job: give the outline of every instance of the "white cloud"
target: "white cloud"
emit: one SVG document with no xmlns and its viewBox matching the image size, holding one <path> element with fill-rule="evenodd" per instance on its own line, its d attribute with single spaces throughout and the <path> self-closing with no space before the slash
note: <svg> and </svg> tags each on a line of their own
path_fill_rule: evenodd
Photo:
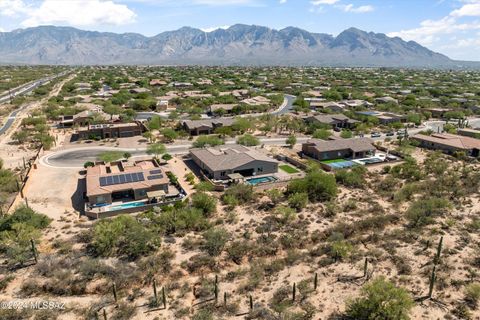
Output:
<svg viewBox="0 0 480 320">
<path fill-rule="evenodd" d="M 5 32 L 5 29 L 4 29 L 0 27 L 0 32 Z"/>
<path fill-rule="evenodd" d="M 314 6 L 323 5 L 331 5 L 335 4 L 341 0 L 314 0 L 309 2 Z"/>
<path fill-rule="evenodd" d="M 480 15 L 480 0 L 459 0 L 463 3 L 459 8 L 452 11 L 446 16 L 437 20 L 423 20 L 418 27 L 389 33 L 387 35 L 392 37 L 397 36 L 405 40 L 412 40 L 436 50 L 441 50 L 453 58 L 479 60 L 480 54 L 479 50 L 480 42 L 480 34 L 476 36 L 474 34 L 476 30 L 480 30 L 480 21 L 471 19 Z"/>
<path fill-rule="evenodd" d="M 280 5 L 281 4 L 283 4 L 287 3 L 287 0 L 279 0 Z"/>
<path fill-rule="evenodd" d="M 210 32 L 220 29 L 227 29 L 231 26 L 226 25 L 225 26 L 213 27 L 201 28 L 200 30 L 204 31 L 205 32 Z"/>
<path fill-rule="evenodd" d="M 472 16 L 480 16 L 480 3 L 472 3 L 464 5 L 462 7 L 458 9 L 453 11 L 450 15 L 455 17 Z"/>
<path fill-rule="evenodd" d="M 32 6 L 39 2 L 29 2 L 18 0 L 0 0 L 0 14 L 6 16 L 17 16 L 23 19 L 20 26 L 29 27 L 51 24 L 59 24 L 83 27 L 103 24 L 120 25 L 131 23 L 135 21 L 136 14 L 124 4 L 119 4 L 109 0 L 44 0 L 36 6 Z"/>
<path fill-rule="evenodd" d="M 191 0 L 192 4 L 193 4 L 216 6 L 237 5 L 247 5 L 254 4 L 258 1 L 252 0 Z"/>
<path fill-rule="evenodd" d="M 339 6 L 342 10 L 346 12 L 359 13 L 365 13 L 374 11 L 374 7 L 370 5 L 365 5 L 357 7 L 356 7 L 352 4 L 347 4 L 349 5 Z"/>
<path fill-rule="evenodd" d="M 0 0 L 0 15 L 11 17 L 12 17 L 16 16 L 21 13 L 27 13 L 29 9 L 27 5 L 22 1 L 24 0 Z"/>
</svg>

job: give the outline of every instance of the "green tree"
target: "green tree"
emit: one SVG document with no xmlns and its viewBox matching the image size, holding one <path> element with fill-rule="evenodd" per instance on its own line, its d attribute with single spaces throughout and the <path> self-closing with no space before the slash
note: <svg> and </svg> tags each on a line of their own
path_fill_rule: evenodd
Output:
<svg viewBox="0 0 480 320">
<path fill-rule="evenodd" d="M 291 181 L 287 188 L 287 194 L 302 193 L 307 193 L 310 201 L 314 202 L 319 201 L 328 201 L 332 199 L 336 196 L 337 192 L 337 187 L 334 175 L 323 172 L 317 169 L 314 169 L 306 174 L 304 178 Z"/>
<path fill-rule="evenodd" d="M 250 134 L 245 134 L 239 137 L 238 137 L 236 142 L 241 145 L 248 146 L 255 146 L 260 144 L 260 140 L 256 137 Z"/>
<path fill-rule="evenodd" d="M 328 138 L 332 135 L 331 131 L 330 131 L 326 129 L 317 129 L 312 135 L 313 138 L 317 139 L 328 140 Z"/>
<path fill-rule="evenodd" d="M 162 134 L 166 142 L 172 142 L 178 137 L 178 133 L 174 130 L 170 128 L 167 128 L 162 130 Z"/>
<path fill-rule="evenodd" d="M 409 294 L 405 289 L 396 287 L 394 284 L 380 277 L 365 285 L 362 289 L 361 296 L 347 303 L 346 314 L 350 319 L 363 320 L 408 320 L 410 309 L 415 305 Z"/>
<path fill-rule="evenodd" d="M 294 135 L 290 135 L 286 140 L 286 144 L 291 148 L 293 148 L 293 146 L 297 143 L 297 139 Z"/>
<path fill-rule="evenodd" d="M 295 194 L 291 194 L 288 198 L 288 203 L 290 207 L 295 209 L 298 211 L 300 211 L 305 208 L 308 202 L 308 194 L 306 193 L 293 193 Z"/>
<path fill-rule="evenodd" d="M 212 135 L 208 135 L 210 136 L 201 136 L 197 138 L 193 144 L 193 147 L 196 148 L 212 147 L 224 144 L 224 140 L 220 139 L 218 136 Z"/>
<path fill-rule="evenodd" d="M 153 155 L 158 159 L 160 155 L 166 153 L 166 148 L 163 144 L 159 143 L 154 143 L 156 144 L 152 144 L 147 147 L 147 154 L 152 155 Z"/>
<path fill-rule="evenodd" d="M 352 138 L 353 136 L 353 132 L 349 130 L 342 130 L 341 134 L 340 132 L 340 137 L 345 139 Z"/>
<path fill-rule="evenodd" d="M 228 233 L 225 229 L 221 228 L 213 228 L 206 231 L 203 235 L 204 241 L 204 247 L 208 254 L 212 256 L 217 256 L 221 254 L 229 237 Z"/>
<path fill-rule="evenodd" d="M 212 214 L 216 212 L 216 208 L 217 202 L 215 198 L 203 192 L 198 192 L 192 195 L 192 205 L 193 207 L 201 210 L 203 214 L 207 217 L 211 216 Z"/>
</svg>

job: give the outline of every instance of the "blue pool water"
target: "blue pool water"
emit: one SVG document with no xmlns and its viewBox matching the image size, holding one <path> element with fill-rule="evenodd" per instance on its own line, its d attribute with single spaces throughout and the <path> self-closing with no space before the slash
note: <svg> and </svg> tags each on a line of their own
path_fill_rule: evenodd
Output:
<svg viewBox="0 0 480 320">
<path fill-rule="evenodd" d="M 268 176 L 266 177 L 251 178 L 246 180 L 247 183 L 254 186 L 260 184 L 264 183 L 273 182 L 277 180 L 278 179 L 272 176 Z"/>
<path fill-rule="evenodd" d="M 110 211 L 114 211 L 118 210 L 131 208 L 144 206 L 146 204 L 143 202 L 134 202 L 132 203 L 127 203 L 110 207 L 109 210 Z"/>
</svg>

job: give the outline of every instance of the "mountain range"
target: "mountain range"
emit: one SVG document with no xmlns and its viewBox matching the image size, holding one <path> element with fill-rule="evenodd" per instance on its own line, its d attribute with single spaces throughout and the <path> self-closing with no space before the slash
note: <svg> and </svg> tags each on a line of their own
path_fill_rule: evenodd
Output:
<svg viewBox="0 0 480 320">
<path fill-rule="evenodd" d="M 475 63 L 455 61 L 444 55 L 432 51 L 413 41 L 405 41 L 398 37 L 391 38 L 381 33 L 366 32 L 355 28 L 349 28 L 335 37 L 327 34 L 313 33 L 294 27 L 289 27 L 279 30 L 261 26 L 237 24 L 225 29 L 219 29 L 209 32 L 189 27 L 184 27 L 174 31 L 164 32 L 152 37 L 148 37 L 134 33 L 121 34 L 80 30 L 72 27 L 43 26 L 0 33 L 0 64 L 95 65 L 132 64 L 191 65 L 284 65 L 301 66 L 404 67 L 452 68 L 466 66 L 476 66 Z"/>
</svg>

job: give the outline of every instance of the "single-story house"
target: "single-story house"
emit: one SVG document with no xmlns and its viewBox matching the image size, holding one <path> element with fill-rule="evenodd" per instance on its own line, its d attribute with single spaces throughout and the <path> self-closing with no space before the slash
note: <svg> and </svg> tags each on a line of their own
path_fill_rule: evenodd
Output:
<svg viewBox="0 0 480 320">
<path fill-rule="evenodd" d="M 341 139 L 330 140 L 312 139 L 302 144 L 302 153 L 310 157 L 321 161 L 339 159 L 353 159 L 364 158 L 370 155 L 374 155 L 376 150 L 372 140 L 368 138 L 363 137 L 359 138 Z"/>
<path fill-rule="evenodd" d="M 238 104 L 212 104 L 208 109 L 208 113 L 210 114 L 214 114 L 219 113 L 219 110 L 223 110 L 226 113 L 231 113 L 232 111 Z"/>
<path fill-rule="evenodd" d="M 163 86 L 167 84 L 166 81 L 165 81 L 158 79 L 152 79 L 149 83 L 150 86 Z"/>
<path fill-rule="evenodd" d="M 227 126 L 232 126 L 235 120 L 232 118 L 218 118 L 220 119 L 215 119 L 193 120 L 186 120 L 182 122 L 182 126 L 190 135 L 213 134 L 216 128 Z"/>
<path fill-rule="evenodd" d="M 90 125 L 85 129 L 78 131 L 78 135 L 79 139 L 90 139 L 96 137 L 102 139 L 129 137 L 138 136 L 142 134 L 146 129 L 141 122 L 134 122 L 130 123 L 124 123 L 104 124 Z"/>
<path fill-rule="evenodd" d="M 114 202 L 123 202 L 140 200 L 149 198 L 147 194 L 164 195 L 168 195 L 169 191 L 169 179 L 164 171 L 155 159 L 130 162 L 119 161 L 110 163 L 98 162 L 93 166 L 87 167 L 86 178 L 86 189 L 87 205 L 91 207 L 110 205 Z"/>
<path fill-rule="evenodd" d="M 353 100 L 343 100 L 339 102 L 339 104 L 349 108 L 367 107 L 369 108 L 373 106 L 373 104 L 369 102 L 364 100 L 355 99 Z"/>
<path fill-rule="evenodd" d="M 457 131 L 458 134 L 462 136 L 472 137 L 473 138 L 480 139 L 480 129 L 463 128 L 459 128 Z"/>
<path fill-rule="evenodd" d="M 400 115 L 388 112 L 370 111 L 359 111 L 355 113 L 362 116 L 374 117 L 378 119 L 380 124 L 385 125 L 392 123 L 398 122 L 402 122 L 402 123 L 406 122 L 407 119 L 405 115 Z"/>
<path fill-rule="evenodd" d="M 327 114 L 321 114 L 323 115 L 310 116 L 305 118 L 305 122 L 313 124 L 323 124 L 332 126 L 332 128 L 345 128 L 350 129 L 354 128 L 359 121 L 350 118 L 342 114 L 335 114 L 331 115 Z"/>
<path fill-rule="evenodd" d="M 445 113 L 453 110 L 450 109 L 440 108 L 429 108 L 425 110 L 431 113 L 432 117 L 437 118 L 444 118 Z"/>
<path fill-rule="evenodd" d="M 480 139 L 476 139 L 471 137 L 445 133 L 440 133 L 429 135 L 417 134 L 411 137 L 413 139 L 419 142 L 421 144 L 418 146 L 430 149 L 439 150 L 446 153 L 451 154 L 455 152 L 465 152 L 466 156 L 477 157 L 477 159 L 480 155 Z"/>
<path fill-rule="evenodd" d="M 393 103 L 398 104 L 398 100 L 388 96 L 384 96 L 386 97 L 380 97 L 375 99 L 375 102 L 380 103 L 386 104 L 387 103 Z"/>
<path fill-rule="evenodd" d="M 240 145 L 234 145 L 230 146 L 223 146 L 211 148 L 200 148 L 190 150 L 190 155 L 193 160 L 209 178 L 216 180 L 224 180 L 229 179 L 229 175 L 234 174 L 240 174 L 245 177 L 268 174 L 273 174 L 278 172 L 278 161 L 272 159 L 256 150 Z"/>
<path fill-rule="evenodd" d="M 242 100 L 240 101 L 243 103 L 254 106 L 262 105 L 266 105 L 270 103 L 270 99 L 267 98 L 262 96 L 258 96 L 254 97 Z"/>
<path fill-rule="evenodd" d="M 59 127 L 66 128 L 76 126 L 84 126 L 88 125 L 93 121 L 94 117 L 98 116 L 102 119 L 107 121 L 112 117 L 103 112 L 99 106 L 98 108 L 94 108 L 90 110 L 85 110 L 78 113 L 74 115 L 61 115 L 59 118 Z"/>
</svg>

